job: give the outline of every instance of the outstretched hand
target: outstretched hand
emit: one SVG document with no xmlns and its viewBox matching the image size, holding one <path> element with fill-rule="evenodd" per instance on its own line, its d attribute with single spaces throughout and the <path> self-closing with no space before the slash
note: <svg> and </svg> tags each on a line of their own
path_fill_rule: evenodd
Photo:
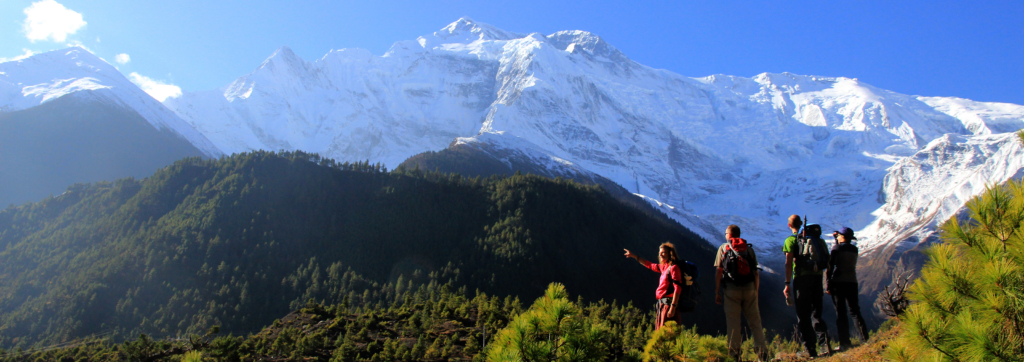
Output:
<svg viewBox="0 0 1024 362">
<path fill-rule="evenodd" d="M 630 258 L 638 259 L 637 258 L 637 256 L 629 251 L 628 249 L 624 249 L 625 253 L 625 257 Z"/>
</svg>

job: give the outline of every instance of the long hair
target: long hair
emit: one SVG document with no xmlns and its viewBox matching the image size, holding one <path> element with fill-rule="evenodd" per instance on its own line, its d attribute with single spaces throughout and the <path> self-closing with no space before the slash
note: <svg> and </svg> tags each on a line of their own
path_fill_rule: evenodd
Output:
<svg viewBox="0 0 1024 362">
<path fill-rule="evenodd" d="M 670 242 L 664 242 L 659 246 L 664 249 L 668 252 L 669 256 L 669 260 L 662 258 L 659 252 L 659 264 L 670 264 L 674 265 L 678 263 L 678 258 L 674 244 Z"/>
</svg>

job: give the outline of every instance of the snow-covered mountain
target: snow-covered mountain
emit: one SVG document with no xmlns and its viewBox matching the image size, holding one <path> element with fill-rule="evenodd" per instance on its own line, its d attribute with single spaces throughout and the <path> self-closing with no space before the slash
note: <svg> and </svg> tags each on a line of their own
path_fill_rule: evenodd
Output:
<svg viewBox="0 0 1024 362">
<path fill-rule="evenodd" d="M 113 66 L 84 49 L 75 47 L 38 54 L 21 60 L 0 63 L 0 113 L 7 113 L 30 108 L 73 94 L 111 103 L 138 113 L 158 130 L 170 130 L 189 142 L 209 156 L 217 157 L 223 154 L 213 143 L 174 113 L 140 89 Z"/>
<path fill-rule="evenodd" d="M 530 149 L 537 160 L 576 167 L 601 175 L 648 199 L 709 240 L 717 242 L 728 224 L 738 224 L 772 267 L 781 265 L 781 242 L 788 233 L 785 223 L 789 214 L 803 214 L 829 231 L 846 225 L 855 228 L 866 255 L 904 240 L 908 234 L 928 233 L 986 184 L 1002 182 L 1021 171 L 1022 154 L 1008 133 L 1024 127 L 1024 106 L 950 98 L 910 96 L 875 88 L 856 79 L 767 73 L 750 78 L 721 75 L 692 78 L 638 64 L 596 35 L 583 31 L 563 31 L 549 35 L 512 33 L 464 18 L 417 40 L 397 42 L 381 57 L 360 49 L 335 50 L 316 61 L 306 62 L 285 47 L 277 51 L 254 71 L 219 90 L 187 93 L 164 103 L 227 153 L 259 149 L 300 149 L 343 160 L 372 160 L 393 168 L 411 155 L 443 149 L 453 142 L 481 142 Z"/>
<path fill-rule="evenodd" d="M 38 200 L 49 195 L 58 195 L 74 183 L 109 181 L 127 177 L 147 177 L 158 169 L 185 157 L 217 157 L 221 154 L 217 147 L 183 120 L 129 81 L 115 68 L 80 47 L 36 55 L 22 60 L 0 63 L 0 207 Z"/>
</svg>

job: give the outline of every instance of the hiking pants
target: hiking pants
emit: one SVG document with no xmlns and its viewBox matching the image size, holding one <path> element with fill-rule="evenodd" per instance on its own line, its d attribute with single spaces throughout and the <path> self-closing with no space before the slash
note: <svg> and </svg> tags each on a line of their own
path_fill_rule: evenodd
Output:
<svg viewBox="0 0 1024 362">
<path fill-rule="evenodd" d="M 805 348 L 811 356 L 817 356 L 817 345 L 823 345 L 829 349 L 829 343 L 827 326 L 822 317 L 824 294 L 821 275 L 803 275 L 793 280 L 798 328 Z"/>
<path fill-rule="evenodd" d="M 861 334 L 861 341 L 864 342 L 868 339 L 868 334 L 864 320 L 861 313 L 858 298 L 858 284 L 854 282 L 831 282 L 831 297 L 835 307 L 837 315 L 837 319 L 838 337 L 840 345 L 845 347 L 851 345 L 849 322 L 846 315 L 849 306 L 849 313 L 853 320 L 857 331 Z"/>
<path fill-rule="evenodd" d="M 755 347 L 759 352 L 767 350 L 767 344 L 762 327 L 758 304 L 758 295 L 752 281 L 748 286 L 736 287 L 727 285 L 723 292 L 723 303 L 726 317 L 730 356 L 739 356 L 741 351 L 741 314 L 746 318 L 755 342 Z"/>
<path fill-rule="evenodd" d="M 660 329 L 667 321 L 675 321 L 679 327 L 682 327 L 682 313 L 677 310 L 674 317 L 668 317 L 668 313 L 671 306 L 672 298 L 660 298 L 656 304 L 657 314 L 655 322 L 655 330 Z"/>
</svg>

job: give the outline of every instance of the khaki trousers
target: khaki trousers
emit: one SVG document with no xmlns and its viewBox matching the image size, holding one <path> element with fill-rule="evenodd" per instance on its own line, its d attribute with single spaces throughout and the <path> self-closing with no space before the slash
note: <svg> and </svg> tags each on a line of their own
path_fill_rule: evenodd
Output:
<svg viewBox="0 0 1024 362">
<path fill-rule="evenodd" d="M 746 318 L 755 342 L 756 352 L 760 354 L 767 350 L 767 344 L 762 327 L 758 304 L 757 290 L 752 285 L 741 287 L 730 286 L 723 291 L 723 303 L 726 317 L 730 356 L 740 356 L 742 339 L 741 330 L 741 314 Z"/>
</svg>

